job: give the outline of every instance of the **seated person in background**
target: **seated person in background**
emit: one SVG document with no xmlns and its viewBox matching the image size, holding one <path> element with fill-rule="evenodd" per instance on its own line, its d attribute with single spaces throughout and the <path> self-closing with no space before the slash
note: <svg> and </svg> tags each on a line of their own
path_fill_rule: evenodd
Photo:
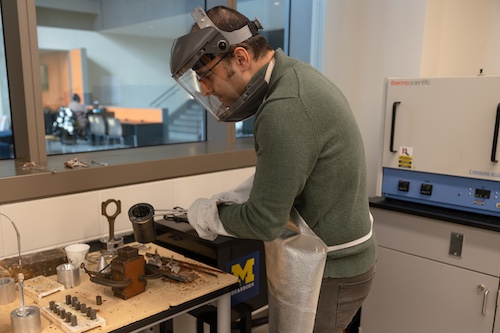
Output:
<svg viewBox="0 0 500 333">
<path fill-rule="evenodd" d="M 79 95 L 75 93 L 72 98 L 67 107 L 72 110 L 75 117 L 76 125 L 76 132 L 79 137 L 86 138 L 86 131 L 88 122 L 87 115 L 87 110 L 85 106 L 81 103 L 81 99 Z"/>
</svg>

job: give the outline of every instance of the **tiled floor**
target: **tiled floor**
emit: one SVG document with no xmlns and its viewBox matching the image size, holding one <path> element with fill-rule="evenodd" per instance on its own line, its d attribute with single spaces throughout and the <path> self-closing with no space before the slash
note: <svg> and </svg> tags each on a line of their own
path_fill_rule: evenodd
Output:
<svg viewBox="0 0 500 333">
<path fill-rule="evenodd" d="M 269 333 L 269 329 L 268 324 L 263 324 L 265 325 L 256 326 L 252 327 L 251 333 Z M 209 332 L 210 328 L 206 323 L 204 326 L 204 333 Z M 238 329 L 232 329 L 231 332 L 233 333 L 237 333 L 241 331 Z M 193 332 L 193 330 L 190 330 L 190 332 Z M 177 331 L 177 330 L 178 329 L 174 330 Z M 146 333 L 148 332 L 143 332 Z"/>
<path fill-rule="evenodd" d="M 260 318 L 265 317 L 268 315 L 268 310 L 266 305 L 262 310 L 258 310 L 252 314 L 252 319 L 256 319 Z M 269 333 L 269 331 L 268 324 L 265 324 L 263 325 L 252 327 L 252 333 Z"/>
<path fill-rule="evenodd" d="M 269 333 L 268 325 L 267 324 L 265 325 L 260 326 L 253 328 L 252 329 L 252 333 Z"/>
</svg>

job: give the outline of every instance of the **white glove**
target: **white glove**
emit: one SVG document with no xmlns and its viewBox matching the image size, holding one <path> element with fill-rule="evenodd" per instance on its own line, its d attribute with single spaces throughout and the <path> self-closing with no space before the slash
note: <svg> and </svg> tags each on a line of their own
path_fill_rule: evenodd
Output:
<svg viewBox="0 0 500 333">
<path fill-rule="evenodd" d="M 201 239 L 214 240 L 219 235 L 234 237 L 236 236 L 230 234 L 225 230 L 219 217 L 216 199 L 199 198 L 189 208 L 187 214 L 188 220 L 191 226 L 195 229 Z"/>
<path fill-rule="evenodd" d="M 218 204 L 223 203 L 228 204 L 226 205 L 233 204 L 240 204 L 246 202 L 249 198 L 250 193 L 252 188 L 254 179 L 254 174 L 242 183 L 233 189 L 229 191 L 219 193 L 211 197 L 216 200 Z"/>
<path fill-rule="evenodd" d="M 191 226 L 195 229 L 201 239 L 214 240 L 219 235 L 235 237 L 226 231 L 219 217 L 217 205 L 222 203 L 229 204 L 237 204 L 245 202 L 248 200 L 253 183 L 254 175 L 232 190 L 215 194 L 211 199 L 201 198 L 196 200 L 189 208 L 187 214 L 188 220 Z"/>
</svg>

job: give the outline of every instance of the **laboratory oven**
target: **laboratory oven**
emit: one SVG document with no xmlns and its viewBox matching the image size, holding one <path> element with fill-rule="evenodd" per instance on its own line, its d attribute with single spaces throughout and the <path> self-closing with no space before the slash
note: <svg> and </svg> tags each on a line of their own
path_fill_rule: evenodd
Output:
<svg viewBox="0 0 500 333">
<path fill-rule="evenodd" d="M 476 77 L 420 78 L 388 78 L 386 82 L 384 131 L 381 178 L 379 182 L 381 192 L 385 197 L 495 216 L 500 216 L 500 152 L 498 152 L 498 141 L 500 118 L 500 76 L 478 76 Z"/>
</svg>

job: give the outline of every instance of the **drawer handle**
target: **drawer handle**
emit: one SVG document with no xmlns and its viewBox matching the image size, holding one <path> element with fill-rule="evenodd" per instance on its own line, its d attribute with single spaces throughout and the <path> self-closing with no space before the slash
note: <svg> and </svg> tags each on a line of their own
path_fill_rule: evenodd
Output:
<svg viewBox="0 0 500 333">
<path fill-rule="evenodd" d="M 482 314 L 484 317 L 487 313 L 486 308 L 487 304 L 487 300 L 490 290 L 486 288 L 483 284 L 478 285 L 478 291 L 483 291 L 483 299 L 482 310 Z"/>
</svg>

